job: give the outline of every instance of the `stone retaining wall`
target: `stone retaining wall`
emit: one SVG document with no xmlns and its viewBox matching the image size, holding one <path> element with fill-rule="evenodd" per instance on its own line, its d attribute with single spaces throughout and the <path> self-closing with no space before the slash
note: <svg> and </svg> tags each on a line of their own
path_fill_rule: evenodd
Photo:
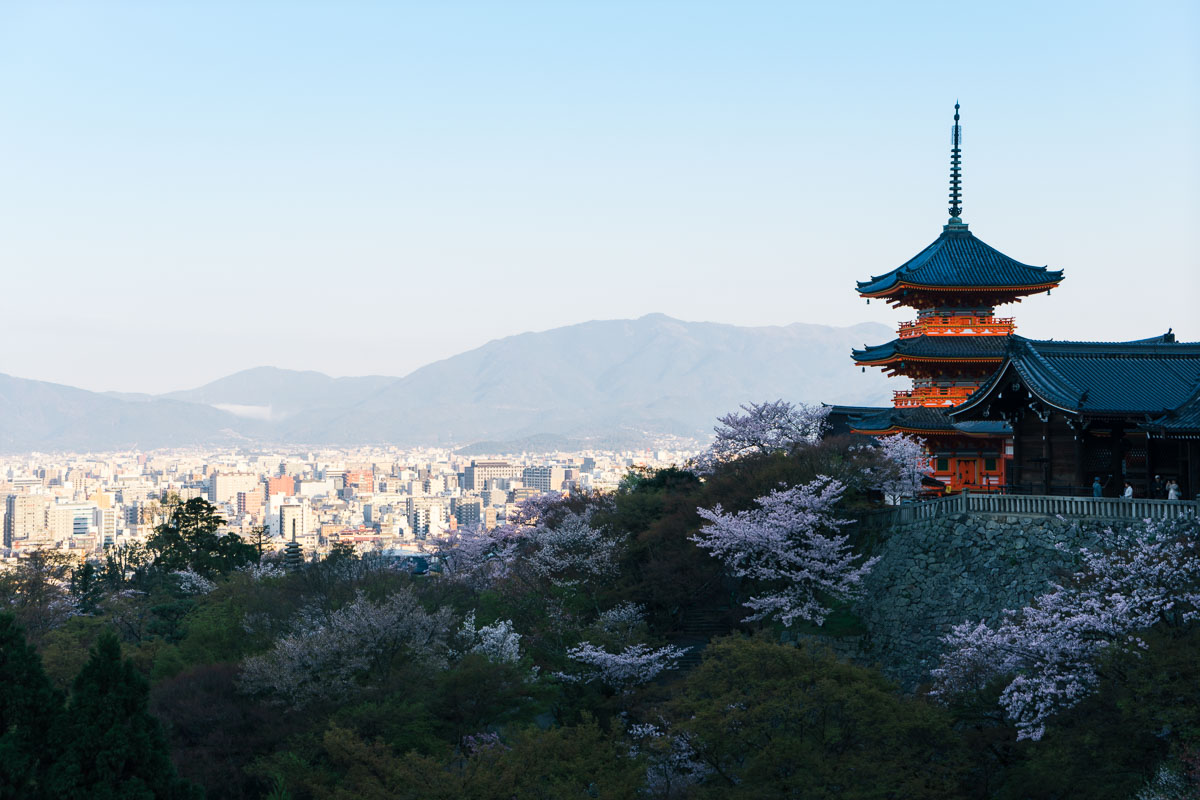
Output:
<svg viewBox="0 0 1200 800">
<path fill-rule="evenodd" d="M 866 581 L 866 595 L 854 608 L 869 630 L 859 643 L 858 660 L 878 664 L 908 690 L 928 680 L 929 670 L 937 665 L 942 638 L 954 625 L 967 620 L 996 619 L 1004 609 L 1021 607 L 1047 590 L 1050 581 L 1074 568 L 1074 552 L 1081 546 L 1097 544 L 1099 532 L 1109 526 L 1102 523 L 1058 518 L 965 513 L 897 526 L 885 533 L 874 554 L 881 557 Z M 1070 549 L 1065 552 L 1056 548 L 1059 543 Z"/>
</svg>

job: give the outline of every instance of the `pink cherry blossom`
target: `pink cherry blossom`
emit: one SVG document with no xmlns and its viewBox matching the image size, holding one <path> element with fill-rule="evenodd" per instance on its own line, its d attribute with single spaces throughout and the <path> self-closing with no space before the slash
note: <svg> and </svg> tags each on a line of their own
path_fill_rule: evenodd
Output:
<svg viewBox="0 0 1200 800">
<path fill-rule="evenodd" d="M 846 600 L 860 595 L 862 581 L 877 560 L 873 558 L 861 563 L 850 547 L 847 536 L 836 533 L 850 521 L 836 517 L 835 508 L 845 489 L 843 483 L 823 475 L 808 484 L 774 491 L 755 501 L 759 508 L 728 514 L 719 505 L 713 509 L 698 509 L 699 515 L 710 522 L 691 539 L 724 562 L 733 575 L 783 585 L 749 599 L 745 605 L 755 612 L 747 620 L 777 617 L 786 627 L 801 619 L 821 625 L 829 612 L 827 600 Z"/>
<path fill-rule="evenodd" d="M 1100 678 L 1099 655 L 1114 650 L 1136 653 L 1146 646 L 1137 633 L 1160 623 L 1178 625 L 1200 618 L 1200 527 L 1193 520 L 1179 529 L 1148 521 L 1137 530 L 1121 536 L 1107 531 L 1103 550 L 1080 549 L 1081 568 L 1075 574 L 1022 609 L 1005 611 L 996 622 L 966 622 L 954 628 L 944 641 L 950 648 L 933 674 L 936 684 L 932 694 L 945 699 L 980 687 L 998 676 L 1008 681 L 999 700 L 1008 717 L 1016 723 L 1019 739 L 1039 740 L 1044 734 L 1046 721 L 1056 712 L 1072 707 L 1097 687 Z"/>
</svg>

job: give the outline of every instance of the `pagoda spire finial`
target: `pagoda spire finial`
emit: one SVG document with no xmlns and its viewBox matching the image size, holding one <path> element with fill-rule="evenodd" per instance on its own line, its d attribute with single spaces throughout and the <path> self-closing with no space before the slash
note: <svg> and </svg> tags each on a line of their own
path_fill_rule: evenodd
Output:
<svg viewBox="0 0 1200 800">
<path fill-rule="evenodd" d="M 962 133 L 959 121 L 960 117 L 959 113 L 960 105 L 956 99 L 951 141 L 952 146 L 951 153 L 950 192 L 949 197 L 951 205 L 949 209 L 950 217 L 948 224 L 953 225 L 958 225 L 962 223 L 961 216 L 962 209 L 961 194 L 961 151 Z"/>
</svg>

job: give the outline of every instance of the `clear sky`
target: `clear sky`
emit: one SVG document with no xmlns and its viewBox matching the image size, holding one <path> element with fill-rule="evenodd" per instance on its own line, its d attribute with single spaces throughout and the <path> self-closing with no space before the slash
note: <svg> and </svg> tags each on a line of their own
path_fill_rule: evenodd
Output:
<svg viewBox="0 0 1200 800">
<path fill-rule="evenodd" d="M 897 267 L 936 237 L 945 221 L 950 115 L 961 99 L 964 130 L 964 218 L 979 237 L 1016 259 L 1067 270 L 1061 290 L 1011 307 L 1025 336 L 1128 340 L 1174 329 L 1200 340 L 1200 4 L 1193 2 L 830 3 L 824 2 L 329 2 L 61 2 L 0 0 L 0 372 L 99 389 L 162 391 L 196 385 L 243 368 L 265 364 L 340 374 L 398 374 L 498 337 L 589 320 L 651 313 L 737 324 L 899 322 L 908 313 L 857 298 L 854 281 Z"/>
</svg>

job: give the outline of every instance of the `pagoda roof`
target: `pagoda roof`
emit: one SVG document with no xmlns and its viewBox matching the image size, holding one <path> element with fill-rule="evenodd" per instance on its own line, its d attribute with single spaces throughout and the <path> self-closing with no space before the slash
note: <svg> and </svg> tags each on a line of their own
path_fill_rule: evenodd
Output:
<svg viewBox="0 0 1200 800">
<path fill-rule="evenodd" d="M 903 286 L 936 290 L 963 289 L 994 289 L 1023 294 L 1050 288 L 1062 281 L 1064 272 L 1018 262 L 985 243 L 970 232 L 965 224 L 946 224 L 941 235 L 917 255 L 896 269 L 857 284 L 857 291 L 864 296 L 880 296 L 889 294 Z"/>
<path fill-rule="evenodd" d="M 1042 403 L 1074 415 L 1109 417 L 1168 418 L 1187 421 L 1194 412 L 1184 404 L 1200 402 L 1194 399 L 1200 390 L 1200 342 L 1182 343 L 1169 334 L 1130 342 L 1092 342 L 1033 340 L 1014 335 L 1009 337 L 1005 363 L 996 373 L 965 401 L 948 412 L 958 419 L 971 418 L 1016 378 Z"/>
<path fill-rule="evenodd" d="M 914 360 L 1001 361 L 1005 355 L 1008 336 L 973 336 L 924 335 L 913 337 L 895 339 L 887 343 L 851 351 L 856 364 L 866 364 L 885 363 L 906 358 Z"/>
</svg>

